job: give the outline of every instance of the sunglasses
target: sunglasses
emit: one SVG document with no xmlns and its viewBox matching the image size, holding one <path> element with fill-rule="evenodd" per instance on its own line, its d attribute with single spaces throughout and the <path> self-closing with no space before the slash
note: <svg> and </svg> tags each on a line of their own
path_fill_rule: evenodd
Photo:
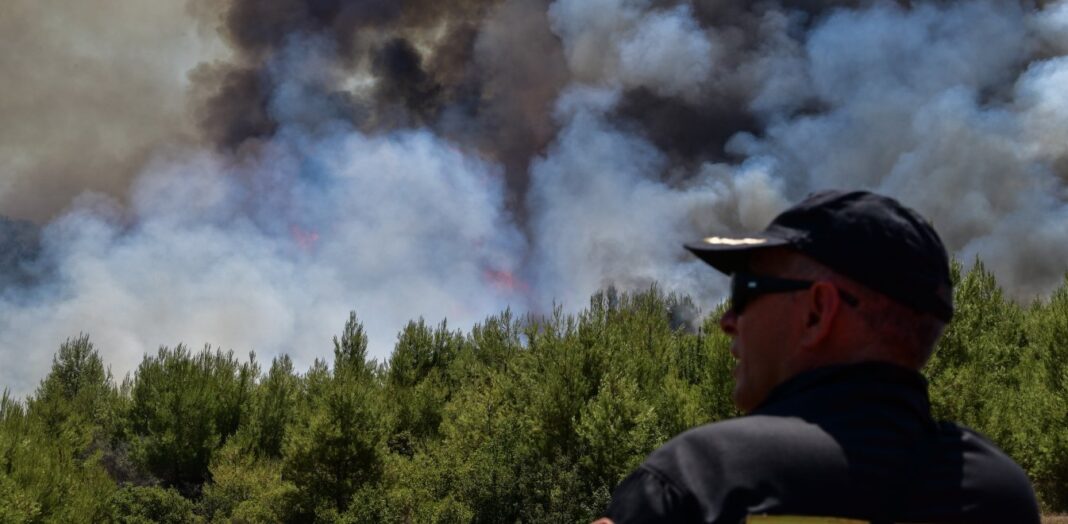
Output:
<svg viewBox="0 0 1068 524">
<path fill-rule="evenodd" d="M 736 272 L 733 276 L 731 284 L 731 309 L 736 315 L 740 315 L 747 305 L 753 300 L 763 294 L 792 292 L 809 289 L 817 281 L 789 279 Z M 860 302 L 854 295 L 837 288 L 839 295 L 843 301 L 852 307 L 856 307 Z"/>
</svg>

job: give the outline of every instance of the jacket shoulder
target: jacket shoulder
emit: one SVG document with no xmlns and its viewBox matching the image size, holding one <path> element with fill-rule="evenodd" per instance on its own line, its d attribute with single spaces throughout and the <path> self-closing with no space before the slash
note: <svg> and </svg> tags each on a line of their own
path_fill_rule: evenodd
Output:
<svg viewBox="0 0 1068 524">
<path fill-rule="evenodd" d="M 1015 516 L 1020 518 L 1019 522 L 1032 521 L 1022 516 L 1033 516 L 1037 522 L 1038 514 L 1037 500 L 1029 478 L 1021 466 L 989 439 L 973 429 L 954 423 L 942 423 L 943 442 L 958 443 L 961 460 L 962 484 L 966 491 L 966 496 L 970 496 L 978 506 L 1001 508 L 1015 508 Z"/>
<path fill-rule="evenodd" d="M 848 468 L 846 457 L 838 443 L 818 426 L 795 417 L 756 415 L 726 420 L 697 427 L 682 433 L 654 452 L 647 459 L 644 466 L 681 486 L 706 490 L 709 486 L 740 485 L 771 478 L 785 486 L 795 481 L 803 483 L 816 472 L 826 475 L 830 482 L 836 477 L 844 478 Z"/>
<path fill-rule="evenodd" d="M 790 417 L 763 415 L 752 415 L 712 423 L 696 427 L 678 435 L 648 457 L 657 461 L 681 453 L 712 457 L 723 455 L 736 455 L 740 453 L 786 451 L 816 447 L 837 447 L 833 438 L 818 426 L 796 417 Z"/>
</svg>

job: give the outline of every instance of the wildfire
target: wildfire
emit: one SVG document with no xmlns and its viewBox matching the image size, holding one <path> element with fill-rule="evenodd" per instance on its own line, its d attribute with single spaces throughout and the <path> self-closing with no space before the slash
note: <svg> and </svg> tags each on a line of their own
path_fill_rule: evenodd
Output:
<svg viewBox="0 0 1068 524">
<path fill-rule="evenodd" d="M 486 268 L 483 273 L 485 280 L 499 290 L 512 293 L 524 293 L 528 292 L 530 288 L 528 284 L 512 272 L 507 270 L 501 270 L 490 268 Z"/>
<path fill-rule="evenodd" d="M 290 233 L 293 240 L 302 250 L 312 250 L 319 240 L 319 233 L 315 231 L 306 230 L 295 224 L 290 226 Z"/>
</svg>

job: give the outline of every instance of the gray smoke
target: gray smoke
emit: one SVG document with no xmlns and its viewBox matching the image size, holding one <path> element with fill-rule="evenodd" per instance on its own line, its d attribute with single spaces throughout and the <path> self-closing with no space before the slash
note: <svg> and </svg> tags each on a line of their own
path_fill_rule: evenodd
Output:
<svg viewBox="0 0 1068 524">
<path fill-rule="evenodd" d="M 1027 300 L 1060 284 L 1068 265 L 1068 3 L 694 0 L 389 0 L 175 0 L 139 8 L 98 0 L 60 8 L 18 0 L 0 6 L 0 69 L 11 82 L 0 97 L 0 329 L 0 383 L 22 394 L 32 389 L 63 339 L 87 331 L 120 376 L 158 345 L 209 343 L 269 357 L 288 352 L 303 366 L 322 355 L 352 308 L 370 332 L 373 357 L 387 358 L 397 329 L 417 316 L 463 328 L 503 308 L 542 314 L 558 304 L 575 311 L 599 288 L 638 289 L 651 285 L 692 294 L 706 309 L 722 297 L 725 280 L 681 250 L 681 243 L 709 233 L 757 231 L 781 209 L 811 191 L 827 187 L 870 188 L 899 197 L 932 219 L 958 258 L 982 258 L 1014 296 Z"/>
<path fill-rule="evenodd" d="M 1066 70 L 1063 58 L 1034 59 L 1043 35 L 1030 28 L 1043 26 L 1049 35 L 1062 20 L 1008 3 L 978 2 L 938 6 L 917 4 L 910 11 L 889 5 L 834 13 L 808 34 L 805 54 L 812 92 L 804 93 L 825 108 L 817 114 L 774 120 L 759 137 L 739 134 L 730 145 L 743 156 L 776 159 L 779 174 L 798 188 L 858 186 L 867 187 L 900 197 L 932 220 L 951 249 L 967 262 L 979 255 L 1017 297 L 1029 297 L 1055 286 L 1063 278 L 1068 251 L 1065 197 L 1064 142 L 1064 90 L 1055 78 Z M 1046 8 L 1064 12 L 1063 2 Z M 782 106 L 804 104 L 802 99 Z"/>
<path fill-rule="evenodd" d="M 0 75 L 4 80 L 0 102 L 0 214 L 43 223 L 64 210 L 74 198 L 85 192 L 99 192 L 122 198 L 131 183 L 157 149 L 196 138 L 185 102 L 186 72 L 198 63 L 222 52 L 214 37 L 199 33 L 180 2 L 123 2 L 112 0 L 88 0 L 61 6 L 32 0 L 5 0 L 0 8 Z"/>
<path fill-rule="evenodd" d="M 39 283 L 45 276 L 37 263 L 40 259 L 40 228 L 30 221 L 13 220 L 0 217 L 0 245 L 4 248 L 0 253 L 0 292 L 6 292 L 12 294 Z"/>
</svg>

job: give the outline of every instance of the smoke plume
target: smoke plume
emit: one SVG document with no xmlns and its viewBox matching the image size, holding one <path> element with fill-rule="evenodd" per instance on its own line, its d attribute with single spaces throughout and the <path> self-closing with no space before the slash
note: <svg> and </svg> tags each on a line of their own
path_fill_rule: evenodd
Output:
<svg viewBox="0 0 1068 524">
<path fill-rule="evenodd" d="M 61 6 L 29 0 L 8 0 L 0 8 L 0 72 L 5 80 L 0 96 L 0 210 L 1 215 L 44 223 L 63 211 L 80 193 L 97 192 L 124 199 L 128 188 L 157 149 L 196 139 L 185 104 L 186 72 L 202 60 L 222 53 L 215 38 L 201 33 L 186 15 L 181 2 L 130 3 L 111 0 L 92 0 Z"/>
<path fill-rule="evenodd" d="M 24 0 L 0 6 L 0 70 L 8 80 L 0 105 L 0 359 L 0 383 L 22 394 L 33 389 L 62 340 L 87 331 L 120 377 L 158 345 L 205 343 L 268 357 L 288 352 L 303 366 L 328 352 L 330 339 L 354 308 L 370 333 L 373 357 L 387 358 L 397 329 L 417 316 L 463 328 L 503 308 L 540 315 L 558 304 L 574 311 L 600 288 L 635 289 L 653 284 L 690 294 L 708 308 L 722 296 L 725 280 L 684 252 L 680 243 L 711 233 L 756 231 L 791 202 L 823 187 L 868 188 L 898 197 L 931 219 L 952 251 L 965 262 L 980 257 L 1014 296 L 1029 300 L 1063 282 L 1068 250 L 1068 2 L 932 1 L 550 0 L 175 0 L 139 7 L 99 0 L 59 8 Z"/>
</svg>

